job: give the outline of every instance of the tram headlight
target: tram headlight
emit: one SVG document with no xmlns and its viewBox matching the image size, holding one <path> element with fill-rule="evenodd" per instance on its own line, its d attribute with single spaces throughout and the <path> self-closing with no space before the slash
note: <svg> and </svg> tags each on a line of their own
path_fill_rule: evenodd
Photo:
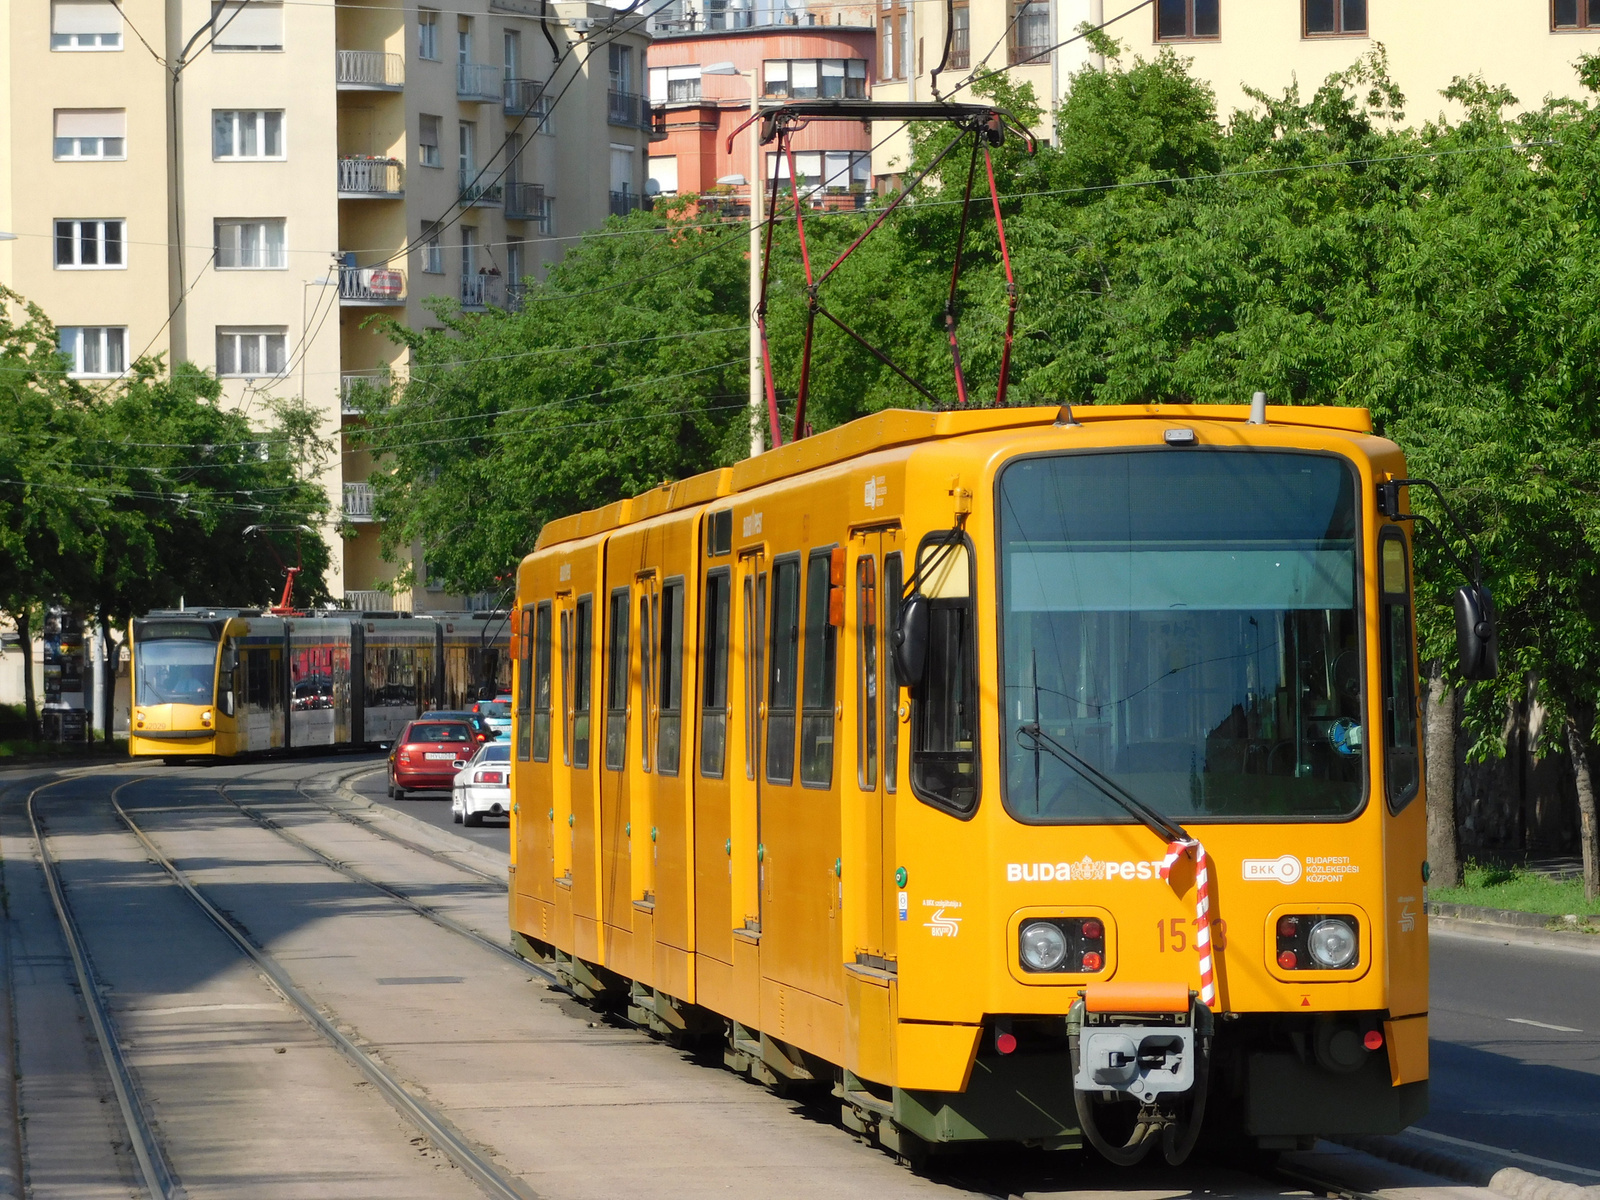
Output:
<svg viewBox="0 0 1600 1200">
<path fill-rule="evenodd" d="M 1316 965 L 1324 969 L 1341 969 L 1350 965 L 1355 957 L 1357 949 L 1357 936 L 1351 925 L 1337 918 L 1326 918 L 1316 923 L 1311 929 L 1307 939 L 1307 949 Z"/>
<path fill-rule="evenodd" d="M 1024 967 L 1032 971 L 1043 972 L 1056 970 L 1062 963 L 1067 953 L 1067 940 L 1059 927 L 1049 921 L 1034 921 L 1023 926 L 1020 935 L 1020 954 Z"/>
<path fill-rule="evenodd" d="M 202 711 L 200 715 L 200 721 L 201 725 L 210 727 L 212 720 L 212 711 L 208 709 Z"/>
</svg>

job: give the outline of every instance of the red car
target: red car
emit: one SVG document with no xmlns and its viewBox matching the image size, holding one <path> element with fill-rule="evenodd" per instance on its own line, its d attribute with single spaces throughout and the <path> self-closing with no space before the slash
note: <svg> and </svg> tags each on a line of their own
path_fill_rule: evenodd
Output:
<svg viewBox="0 0 1600 1200">
<path fill-rule="evenodd" d="M 394 744 L 389 757 L 388 796 L 401 801 L 410 790 L 431 789 L 450 791 L 460 762 L 471 757 L 478 745 L 466 721 L 421 719 L 410 722 Z"/>
</svg>

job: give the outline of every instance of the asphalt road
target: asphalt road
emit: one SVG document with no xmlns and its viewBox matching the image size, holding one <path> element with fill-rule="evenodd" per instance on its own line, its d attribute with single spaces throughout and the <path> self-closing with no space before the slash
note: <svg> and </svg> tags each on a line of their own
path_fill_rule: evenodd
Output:
<svg viewBox="0 0 1600 1200">
<path fill-rule="evenodd" d="M 472 828 L 454 824 L 450 809 L 450 792 L 446 790 L 410 792 L 406 800 L 394 801 L 387 797 L 387 777 L 383 757 L 374 759 L 374 772 L 349 781 L 350 786 L 365 798 L 500 851 L 509 853 L 509 818 L 484 817 L 484 825 Z M 349 760 L 341 760 L 341 766 L 348 765 Z"/>
<path fill-rule="evenodd" d="M 1561 1172 L 1540 1162 L 1513 1160 L 1530 1172 L 1560 1175 L 1575 1183 L 1600 1184 L 1600 937 L 1583 952 L 1435 931 L 1431 942 L 1431 1111 L 1418 1128 L 1426 1132 L 1572 1168 Z M 352 781 L 362 795 L 459 835 L 506 852 L 508 822 L 470 829 L 451 823 L 448 792 L 427 793 L 399 802 L 387 800 L 383 771 Z M 1433 1145 L 1442 1151 L 1469 1151 L 1471 1147 L 1433 1138 Z"/>
</svg>

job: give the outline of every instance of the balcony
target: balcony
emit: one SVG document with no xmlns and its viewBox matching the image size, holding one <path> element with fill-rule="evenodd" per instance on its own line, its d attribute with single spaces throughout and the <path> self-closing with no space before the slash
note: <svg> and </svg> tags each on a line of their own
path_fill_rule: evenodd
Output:
<svg viewBox="0 0 1600 1200">
<path fill-rule="evenodd" d="M 373 520 L 373 502 L 374 494 L 372 485 L 367 482 L 347 483 L 343 483 L 343 511 L 346 518 L 360 523 Z"/>
<path fill-rule="evenodd" d="M 1040 40 L 1019 43 L 1015 42 L 1008 45 L 1008 65 L 1038 64 L 1045 65 L 1049 63 L 1051 48 L 1047 41 Z"/>
<path fill-rule="evenodd" d="M 471 168 L 461 168 L 458 173 L 458 203 L 463 207 L 487 207 L 501 204 L 503 199 L 503 186 L 497 182 L 484 182 L 493 177 L 487 173 Z"/>
<path fill-rule="evenodd" d="M 341 156 L 338 161 L 338 194 L 340 198 L 367 199 L 398 199 L 403 197 L 402 164 L 396 159 L 367 156 Z"/>
<path fill-rule="evenodd" d="M 501 102 L 503 70 L 492 65 L 467 62 L 457 62 L 457 94 L 459 100 L 474 102 Z"/>
<path fill-rule="evenodd" d="M 507 312 L 516 313 L 521 311 L 529 291 L 528 285 L 523 283 L 512 283 L 506 285 L 506 301 L 504 307 Z"/>
<path fill-rule="evenodd" d="M 550 110 L 550 99 L 545 93 L 545 81 L 525 79 L 504 79 L 502 83 L 503 93 L 503 111 L 506 116 L 521 117 L 525 114 L 530 119 L 541 122 L 548 118 Z"/>
<path fill-rule="evenodd" d="M 346 372 L 341 375 L 341 416 L 365 416 L 367 402 L 375 397 L 381 396 L 390 386 L 391 378 L 387 369 L 380 368 L 366 371 Z"/>
<path fill-rule="evenodd" d="M 504 201 L 505 215 L 508 220 L 520 220 L 533 224 L 538 232 L 546 234 L 551 233 L 551 203 L 553 198 L 546 196 L 542 185 L 513 182 L 505 185 Z"/>
<path fill-rule="evenodd" d="M 609 192 L 610 216 L 624 216 L 641 208 L 651 212 L 654 205 L 653 198 L 631 190 L 625 187 L 622 191 L 613 191 Z"/>
<path fill-rule="evenodd" d="M 339 272 L 341 305 L 347 307 L 369 306 L 373 307 L 400 306 L 405 303 L 405 284 L 403 271 L 386 267 L 373 267 L 365 268 L 342 266 Z"/>
<path fill-rule="evenodd" d="M 379 51 L 339 50 L 337 54 L 337 89 L 343 91 L 400 91 L 404 84 L 404 60 L 403 55 Z"/>
<path fill-rule="evenodd" d="M 651 117 L 647 98 L 636 93 L 612 90 L 608 90 L 608 123 L 616 125 L 647 130 L 651 127 Z"/>
<path fill-rule="evenodd" d="M 970 65 L 970 27 L 963 24 L 952 28 L 949 61 L 949 69 L 967 69 Z"/>
<path fill-rule="evenodd" d="M 464 310 L 481 311 L 493 306 L 499 306 L 500 301 L 501 281 L 498 274 L 492 275 L 484 272 L 462 276 L 460 283 L 460 302 Z"/>
<path fill-rule="evenodd" d="M 395 598 L 389 592 L 372 589 L 346 589 L 344 596 L 345 608 L 360 612 L 395 612 Z"/>
</svg>

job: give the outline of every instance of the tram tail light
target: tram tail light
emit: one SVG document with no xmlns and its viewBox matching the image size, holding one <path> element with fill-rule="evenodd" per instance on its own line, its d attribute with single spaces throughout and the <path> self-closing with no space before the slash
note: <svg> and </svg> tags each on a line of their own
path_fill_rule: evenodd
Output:
<svg viewBox="0 0 1600 1200">
<path fill-rule="evenodd" d="M 1364 1035 L 1363 1044 L 1368 1051 L 1378 1051 L 1384 1044 L 1384 1035 L 1380 1030 L 1374 1029 L 1369 1031 Z"/>
</svg>

